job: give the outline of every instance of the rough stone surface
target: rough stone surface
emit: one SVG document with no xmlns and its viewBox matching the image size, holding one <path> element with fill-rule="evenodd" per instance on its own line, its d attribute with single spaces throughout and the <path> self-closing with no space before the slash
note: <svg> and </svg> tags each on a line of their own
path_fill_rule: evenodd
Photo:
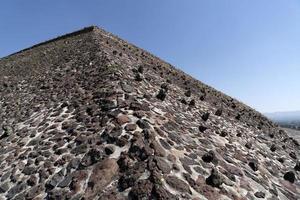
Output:
<svg viewBox="0 0 300 200">
<path fill-rule="evenodd" d="M 66 35 L 0 59 L 0 199 L 72 199 L 114 199 L 118 200 L 131 199 L 206 199 L 210 200 L 229 199 L 241 200 L 261 198 L 270 199 L 300 199 L 299 178 L 299 144 L 261 114 L 236 100 L 204 84 L 149 53 L 97 27 L 91 27 Z"/>
</svg>

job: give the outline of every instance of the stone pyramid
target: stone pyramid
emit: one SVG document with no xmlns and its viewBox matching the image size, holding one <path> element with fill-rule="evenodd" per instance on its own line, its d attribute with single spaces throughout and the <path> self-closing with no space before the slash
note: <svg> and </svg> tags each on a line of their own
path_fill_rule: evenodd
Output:
<svg viewBox="0 0 300 200">
<path fill-rule="evenodd" d="M 300 182 L 299 143 L 259 113 L 238 101 L 206 85 L 147 52 L 103 30 L 93 26 L 57 38 L 37 45 L 0 59 L 0 199 L 70 199 L 74 200 L 105 199 L 113 200 L 133 199 L 194 199 L 224 200 L 229 199 L 241 200 L 246 199 L 300 199 Z"/>
</svg>

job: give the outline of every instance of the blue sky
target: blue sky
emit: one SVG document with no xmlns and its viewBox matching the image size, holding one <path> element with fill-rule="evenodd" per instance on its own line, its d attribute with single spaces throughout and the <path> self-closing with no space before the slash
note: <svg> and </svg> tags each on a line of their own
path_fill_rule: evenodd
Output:
<svg viewBox="0 0 300 200">
<path fill-rule="evenodd" d="M 46 1 L 2 0 L 0 4 L 0 57 L 4 56 L 56 36 L 93 24 L 103 28 L 149 51 L 202 81 L 238 99 L 262 112 L 300 110 L 300 1 L 296 0 L 191 0 L 184 1 L 174 0 L 84 0 L 58 0 Z"/>
</svg>

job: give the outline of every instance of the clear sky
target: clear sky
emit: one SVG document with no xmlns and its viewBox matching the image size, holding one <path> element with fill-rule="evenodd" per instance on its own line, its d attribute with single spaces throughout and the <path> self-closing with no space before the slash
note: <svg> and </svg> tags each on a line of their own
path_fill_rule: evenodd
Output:
<svg viewBox="0 0 300 200">
<path fill-rule="evenodd" d="M 105 29 L 136 45 L 149 51 L 200 80 L 238 99 L 262 112 L 300 110 L 300 0 L 294 0 L 142 0 L 39 0 L 35 1 L 15 0 L 2 0 L 0 4 L 0 57 L 4 56 L 56 36 L 90 25 L 96 25 Z"/>
</svg>

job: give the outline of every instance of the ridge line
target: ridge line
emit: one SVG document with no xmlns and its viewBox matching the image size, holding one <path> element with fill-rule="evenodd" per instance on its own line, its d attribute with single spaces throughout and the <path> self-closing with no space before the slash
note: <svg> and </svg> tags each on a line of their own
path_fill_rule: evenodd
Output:
<svg viewBox="0 0 300 200">
<path fill-rule="evenodd" d="M 34 45 L 16 52 L 8 55 L 1 58 L 0 59 L 1 60 L 9 57 L 12 56 L 19 54 L 37 47 L 42 46 L 49 43 L 57 41 L 74 36 L 75 36 L 86 33 L 91 32 L 93 32 L 95 30 L 100 29 L 96 26 L 92 25 L 92 26 L 85 27 L 76 31 L 75 31 L 55 37 L 56 38 L 50 39 L 45 41 Z"/>
</svg>

